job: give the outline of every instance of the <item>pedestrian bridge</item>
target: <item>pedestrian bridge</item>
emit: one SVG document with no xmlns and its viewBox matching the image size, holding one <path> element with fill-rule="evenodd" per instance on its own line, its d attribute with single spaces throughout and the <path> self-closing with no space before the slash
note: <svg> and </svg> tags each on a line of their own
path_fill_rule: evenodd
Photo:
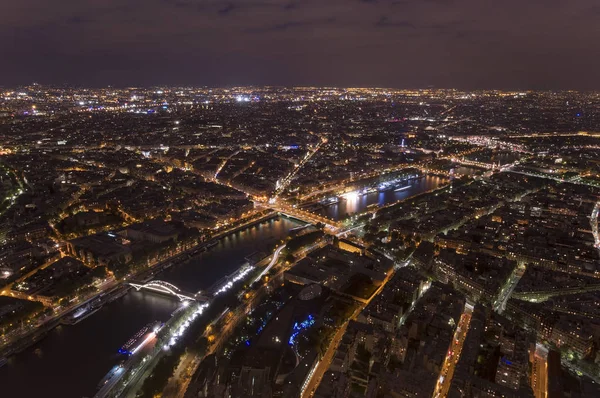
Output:
<svg viewBox="0 0 600 398">
<path fill-rule="evenodd" d="M 189 301 L 187 300 L 196 301 L 205 301 L 201 298 L 199 299 L 198 294 L 194 295 L 184 292 L 173 284 L 163 281 L 159 280 L 155 280 L 144 284 L 139 284 L 131 282 L 128 284 L 133 287 L 138 291 L 142 289 L 145 289 L 169 295 L 177 297 L 180 301 Z"/>
</svg>

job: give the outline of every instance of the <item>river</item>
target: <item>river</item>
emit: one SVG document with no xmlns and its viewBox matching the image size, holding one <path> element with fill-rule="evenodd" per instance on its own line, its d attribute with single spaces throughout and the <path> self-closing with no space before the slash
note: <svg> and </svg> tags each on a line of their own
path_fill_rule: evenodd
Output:
<svg viewBox="0 0 600 398">
<path fill-rule="evenodd" d="M 346 199 L 341 197 L 337 204 L 332 204 L 315 212 L 319 214 L 334 220 L 341 220 L 355 213 L 360 213 L 366 211 L 368 206 L 374 205 L 381 206 L 393 203 L 419 194 L 436 188 L 446 183 L 448 180 L 442 177 L 427 175 L 422 178 L 412 181 L 409 188 L 399 191 L 392 190 L 381 192 L 374 192 L 354 197 L 350 196 Z"/>
<path fill-rule="evenodd" d="M 21 353 L 10 358 L 9 363 L 0 369 L 0 396 L 13 397 L 51 397 L 72 398 L 90 397 L 95 394 L 97 384 L 110 369 L 122 359 L 117 353 L 118 348 L 142 327 L 153 320 L 166 321 L 180 304 L 177 299 L 149 292 L 131 290 L 125 296 L 105 306 L 99 311 L 75 325 L 61 325 L 51 331 L 44 339 Z M 210 287 L 221 278 L 236 271 L 245 261 L 245 257 L 257 251 L 270 252 L 280 240 L 285 238 L 291 228 L 298 227 L 301 223 L 285 218 L 277 218 L 242 230 L 222 238 L 216 246 L 180 265 L 175 266 L 159 274 L 156 278 L 172 283 L 184 290 L 193 293 Z"/>
</svg>

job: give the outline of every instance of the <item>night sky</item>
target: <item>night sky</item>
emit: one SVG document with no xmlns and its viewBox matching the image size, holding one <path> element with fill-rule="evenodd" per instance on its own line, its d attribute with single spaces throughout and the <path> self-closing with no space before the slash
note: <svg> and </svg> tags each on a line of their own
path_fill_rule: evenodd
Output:
<svg viewBox="0 0 600 398">
<path fill-rule="evenodd" d="M 600 89 L 600 0 L 255 0 L 0 0 L 0 85 L 9 86 L 31 82 L 96 86 L 162 85 L 227 86 L 248 84 L 366 86 L 405 88 L 429 87 L 473 89 L 477 88 Z"/>
</svg>

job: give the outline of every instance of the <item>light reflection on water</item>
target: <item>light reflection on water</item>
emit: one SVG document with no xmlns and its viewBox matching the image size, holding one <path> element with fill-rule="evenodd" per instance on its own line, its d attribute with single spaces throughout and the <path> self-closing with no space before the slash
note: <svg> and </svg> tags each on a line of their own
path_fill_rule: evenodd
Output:
<svg viewBox="0 0 600 398">
<path fill-rule="evenodd" d="M 447 182 L 446 178 L 428 175 L 413 182 L 408 189 L 397 191 L 392 190 L 381 192 L 374 192 L 356 197 L 350 197 L 347 199 L 340 199 L 339 203 L 331 205 L 317 212 L 327 217 L 336 220 L 340 220 L 357 213 L 361 213 L 367 210 L 367 207 L 373 205 L 381 206 L 393 203 L 419 194 L 434 189 Z"/>
<path fill-rule="evenodd" d="M 1 396 L 26 398 L 31 397 L 46 397 L 77 398 L 94 395 L 97 384 L 109 369 L 122 359 L 117 353 L 118 349 L 143 326 L 155 320 L 166 321 L 180 304 L 178 299 L 159 295 L 151 292 L 130 290 L 127 295 L 104 307 L 94 314 L 75 325 L 60 326 L 52 330 L 47 337 L 18 355 L 10 358 L 9 363 L 0 369 Z M 156 277 L 169 282 L 183 289 L 192 292 L 207 288 L 224 276 L 233 272 L 244 262 L 244 258 L 257 251 L 267 251 L 288 234 L 290 229 L 301 224 L 287 219 L 276 219 L 225 237 L 207 252 L 194 258 L 187 263 L 171 268 Z"/>
</svg>

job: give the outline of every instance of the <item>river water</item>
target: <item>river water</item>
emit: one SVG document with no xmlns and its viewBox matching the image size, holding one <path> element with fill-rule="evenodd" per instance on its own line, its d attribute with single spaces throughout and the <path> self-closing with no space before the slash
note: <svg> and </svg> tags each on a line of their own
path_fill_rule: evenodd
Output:
<svg viewBox="0 0 600 398">
<path fill-rule="evenodd" d="M 356 213 L 360 213 L 366 211 L 368 206 L 374 205 L 381 206 L 403 200 L 416 195 L 436 188 L 446 183 L 448 180 L 442 177 L 426 175 L 425 177 L 412 181 L 409 188 L 401 191 L 396 191 L 392 190 L 381 192 L 374 192 L 345 199 L 340 198 L 339 202 L 328 206 L 317 211 L 317 213 L 333 220 L 340 220 Z"/>
<path fill-rule="evenodd" d="M 117 353 L 118 349 L 134 334 L 145 325 L 156 320 L 166 321 L 180 304 L 177 299 L 149 292 L 131 290 L 125 296 L 105 306 L 94 314 L 75 325 L 61 325 L 50 332 L 44 339 L 21 353 L 10 358 L 9 363 L 0 369 L 0 397 L 46 397 L 77 398 L 94 396 L 97 385 L 105 374 L 122 359 Z M 286 218 L 277 218 L 242 230 L 222 238 L 216 246 L 184 263 L 162 272 L 155 278 L 172 283 L 184 290 L 192 293 L 209 288 L 217 281 L 238 269 L 245 261 L 245 257 L 257 251 L 269 252 L 289 234 L 289 230 L 302 224 Z"/>
</svg>

